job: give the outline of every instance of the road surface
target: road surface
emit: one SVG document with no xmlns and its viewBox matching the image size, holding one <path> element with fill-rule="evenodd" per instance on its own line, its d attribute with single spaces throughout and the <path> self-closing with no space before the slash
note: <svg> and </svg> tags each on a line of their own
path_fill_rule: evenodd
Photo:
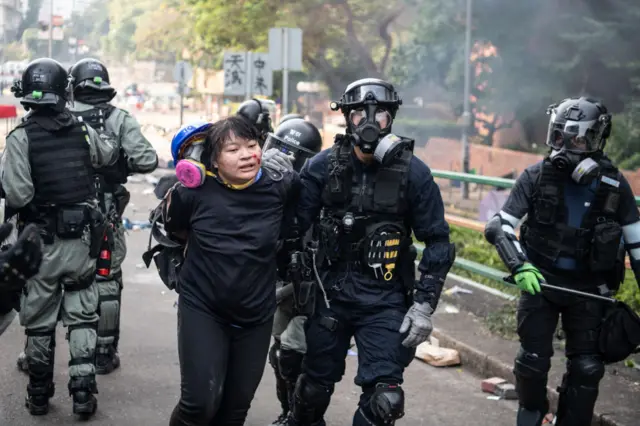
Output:
<svg viewBox="0 0 640 426">
<path fill-rule="evenodd" d="M 121 349 L 122 367 L 110 376 L 98 376 L 99 406 L 96 416 L 89 423 L 98 426 L 168 426 L 168 419 L 179 395 L 179 372 L 176 345 L 176 321 L 175 294 L 167 291 L 154 271 L 143 268 L 140 257 L 147 244 L 148 230 L 130 231 L 128 237 L 129 251 L 124 267 L 125 286 L 123 302 Z M 493 401 L 480 391 L 480 379 L 466 372 L 464 368 L 438 369 L 415 360 L 406 373 L 406 381 L 403 387 L 406 395 L 406 416 L 396 424 L 410 426 L 444 425 L 449 426 L 512 426 L 515 422 L 516 404 L 511 401 Z M 64 338 L 64 329 L 59 325 L 57 338 L 55 379 L 56 389 L 49 415 L 41 417 L 31 417 L 24 407 L 27 376 L 16 369 L 15 360 L 23 345 L 25 333 L 16 320 L 0 339 L 0 426 L 70 425 L 79 422 L 73 415 L 67 389 L 68 346 Z M 342 382 L 337 385 L 327 417 L 328 425 L 351 425 L 351 419 L 359 394 L 359 389 L 353 383 L 357 362 L 357 356 L 348 356 L 347 372 Z M 246 424 L 252 426 L 267 426 L 279 413 L 271 367 L 267 364 L 263 378 L 249 414 Z M 142 221 L 148 217 L 148 210 L 157 203 L 151 192 L 152 186 L 145 182 L 127 184 L 133 196 L 125 216 Z"/>
</svg>

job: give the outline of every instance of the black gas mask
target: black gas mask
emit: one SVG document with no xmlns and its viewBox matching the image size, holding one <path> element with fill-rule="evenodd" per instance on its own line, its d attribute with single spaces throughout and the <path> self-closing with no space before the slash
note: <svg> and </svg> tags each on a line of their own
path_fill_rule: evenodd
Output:
<svg viewBox="0 0 640 426">
<path fill-rule="evenodd" d="M 367 78 L 356 81 L 348 86 L 340 101 L 331 103 L 331 109 L 335 111 L 341 110 L 347 123 L 347 133 L 353 140 L 355 145 L 359 147 L 364 154 L 373 154 L 381 139 L 390 134 L 393 120 L 399 106 L 403 103 L 391 84 L 383 80 Z"/>
<path fill-rule="evenodd" d="M 559 105 L 551 105 L 546 112 L 551 115 L 546 144 L 552 149 L 549 158 L 553 166 L 568 173 L 576 183 L 583 184 L 589 183 L 592 179 L 598 175 L 600 167 L 595 157 L 602 152 L 611 128 L 611 115 L 606 112 L 606 108 L 600 104 L 587 98 L 565 100 Z"/>
</svg>

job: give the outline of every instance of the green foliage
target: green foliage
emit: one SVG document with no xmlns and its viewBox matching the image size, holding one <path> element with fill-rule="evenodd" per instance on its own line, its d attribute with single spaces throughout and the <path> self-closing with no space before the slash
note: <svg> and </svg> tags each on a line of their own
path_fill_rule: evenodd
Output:
<svg viewBox="0 0 640 426">
<path fill-rule="evenodd" d="M 268 0 L 264 1 L 252 0 L 237 2 L 202 0 L 186 0 L 192 11 L 193 29 L 209 51 L 238 50 L 267 51 L 268 29 L 281 26 L 296 27 L 303 29 L 303 50 L 304 62 L 314 78 L 320 79 L 327 83 L 333 96 L 339 95 L 350 81 L 365 77 L 385 76 L 392 42 L 389 27 L 403 11 L 403 2 L 390 2 L 382 0 L 345 0 L 328 3 L 322 0 L 280 1 Z"/>
</svg>

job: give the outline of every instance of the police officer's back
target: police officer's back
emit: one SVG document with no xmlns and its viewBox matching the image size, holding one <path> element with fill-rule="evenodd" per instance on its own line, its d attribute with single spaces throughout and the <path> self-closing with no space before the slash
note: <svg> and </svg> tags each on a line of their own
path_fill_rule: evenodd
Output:
<svg viewBox="0 0 640 426">
<path fill-rule="evenodd" d="M 118 158 L 113 141 L 76 119 L 66 108 L 68 97 L 68 73 L 58 62 L 46 58 L 33 61 L 26 67 L 21 80 L 13 89 L 29 113 L 21 123 L 8 135 L 2 162 L 2 186 L 5 193 L 7 207 L 18 211 L 19 227 L 32 223 L 39 225 L 44 244 L 44 260 L 38 274 L 28 282 L 20 313 L 21 324 L 26 328 L 29 378 L 27 407 L 34 416 L 48 412 L 48 400 L 53 394 L 53 360 L 57 319 L 61 309 L 63 323 L 69 328 L 70 374 L 69 389 L 74 399 L 74 413 L 91 415 L 96 408 L 95 368 L 93 358 L 96 337 L 97 309 L 97 289 L 93 286 L 95 271 L 95 258 L 105 230 L 104 219 L 97 207 L 93 168 L 111 164 Z"/>
<path fill-rule="evenodd" d="M 413 155 L 413 141 L 390 134 L 392 123 L 401 102 L 392 85 L 379 79 L 362 79 L 350 84 L 339 102 L 331 106 L 335 110 L 340 109 L 347 122 L 347 134 L 337 136 L 333 147 L 318 154 L 308 161 L 301 174 L 302 190 L 298 207 L 301 233 L 320 217 L 318 226 L 319 244 L 316 260 L 326 299 L 319 293 L 316 311 L 307 321 L 307 348 L 303 372 L 297 384 L 290 425 L 324 425 L 323 418 L 336 382 L 340 381 L 351 336 L 355 336 L 361 361 L 356 379 L 363 392 L 353 420 L 354 426 L 391 424 L 404 415 L 403 371 L 413 358 L 414 347 L 427 339 L 432 329 L 430 317 L 436 306 L 443 283 L 454 257 L 441 196 L 428 167 Z M 420 265 L 421 277 L 414 287 L 415 254 L 412 250 L 411 232 L 426 245 Z"/>
<path fill-rule="evenodd" d="M 158 162 L 157 152 L 144 136 L 136 119 L 126 111 L 109 104 L 117 93 L 111 85 L 108 71 L 105 65 L 96 59 L 86 58 L 75 63 L 70 71 L 73 88 L 74 100 L 70 109 L 78 117 L 95 129 L 113 135 L 117 141 L 119 154 L 117 162 L 113 165 L 97 170 L 101 189 L 100 200 L 105 214 L 109 215 L 114 231 L 114 248 L 110 273 L 106 276 L 98 275 L 97 279 L 100 295 L 100 323 L 98 329 L 97 368 L 98 374 L 108 374 L 120 365 L 118 350 L 121 311 L 120 305 L 123 282 L 121 266 L 126 254 L 126 242 L 122 216 L 130 196 L 124 185 L 128 176 L 134 173 L 150 173 L 156 169 Z"/>
<path fill-rule="evenodd" d="M 545 280 L 552 284 L 598 294 L 607 294 L 617 289 L 622 279 L 624 270 L 624 254 L 623 237 L 637 278 L 640 271 L 640 222 L 633 194 L 627 181 L 603 152 L 611 127 L 611 116 L 604 105 L 593 99 L 582 97 L 569 99 L 549 108 L 550 120 L 546 144 L 550 147 L 550 153 L 543 161 L 528 168 L 518 179 L 502 210 L 487 223 L 485 234 L 512 273 L 517 284 L 523 291 L 518 310 L 518 329 L 521 345 L 514 367 L 519 397 L 518 426 L 540 426 L 549 407 L 546 396 L 547 377 L 553 352 L 553 338 L 560 313 L 566 337 L 567 372 L 561 385 L 556 424 L 562 426 L 590 425 L 598 393 L 598 387 L 605 371 L 598 341 L 605 309 L 604 302 L 545 290 L 541 295 L 540 283 Z M 528 219 L 522 224 L 519 242 L 514 230 L 526 214 Z"/>
</svg>

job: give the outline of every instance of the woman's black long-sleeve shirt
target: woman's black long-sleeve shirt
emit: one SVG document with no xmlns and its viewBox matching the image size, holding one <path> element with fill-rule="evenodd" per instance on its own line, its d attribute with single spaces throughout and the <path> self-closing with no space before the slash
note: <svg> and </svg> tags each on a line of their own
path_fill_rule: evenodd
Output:
<svg viewBox="0 0 640 426">
<path fill-rule="evenodd" d="M 260 324 L 268 321 L 275 311 L 276 253 L 282 225 L 287 212 L 294 210 L 294 195 L 298 187 L 298 177 L 295 173 L 287 174 L 280 180 L 275 179 L 264 169 L 259 180 L 246 189 L 236 190 L 228 188 L 209 176 L 200 188 L 190 189 L 179 185 L 171 192 L 164 228 L 169 232 L 189 232 L 185 260 L 179 275 L 180 295 L 187 304 L 212 316 L 222 322 L 243 327 Z"/>
</svg>

